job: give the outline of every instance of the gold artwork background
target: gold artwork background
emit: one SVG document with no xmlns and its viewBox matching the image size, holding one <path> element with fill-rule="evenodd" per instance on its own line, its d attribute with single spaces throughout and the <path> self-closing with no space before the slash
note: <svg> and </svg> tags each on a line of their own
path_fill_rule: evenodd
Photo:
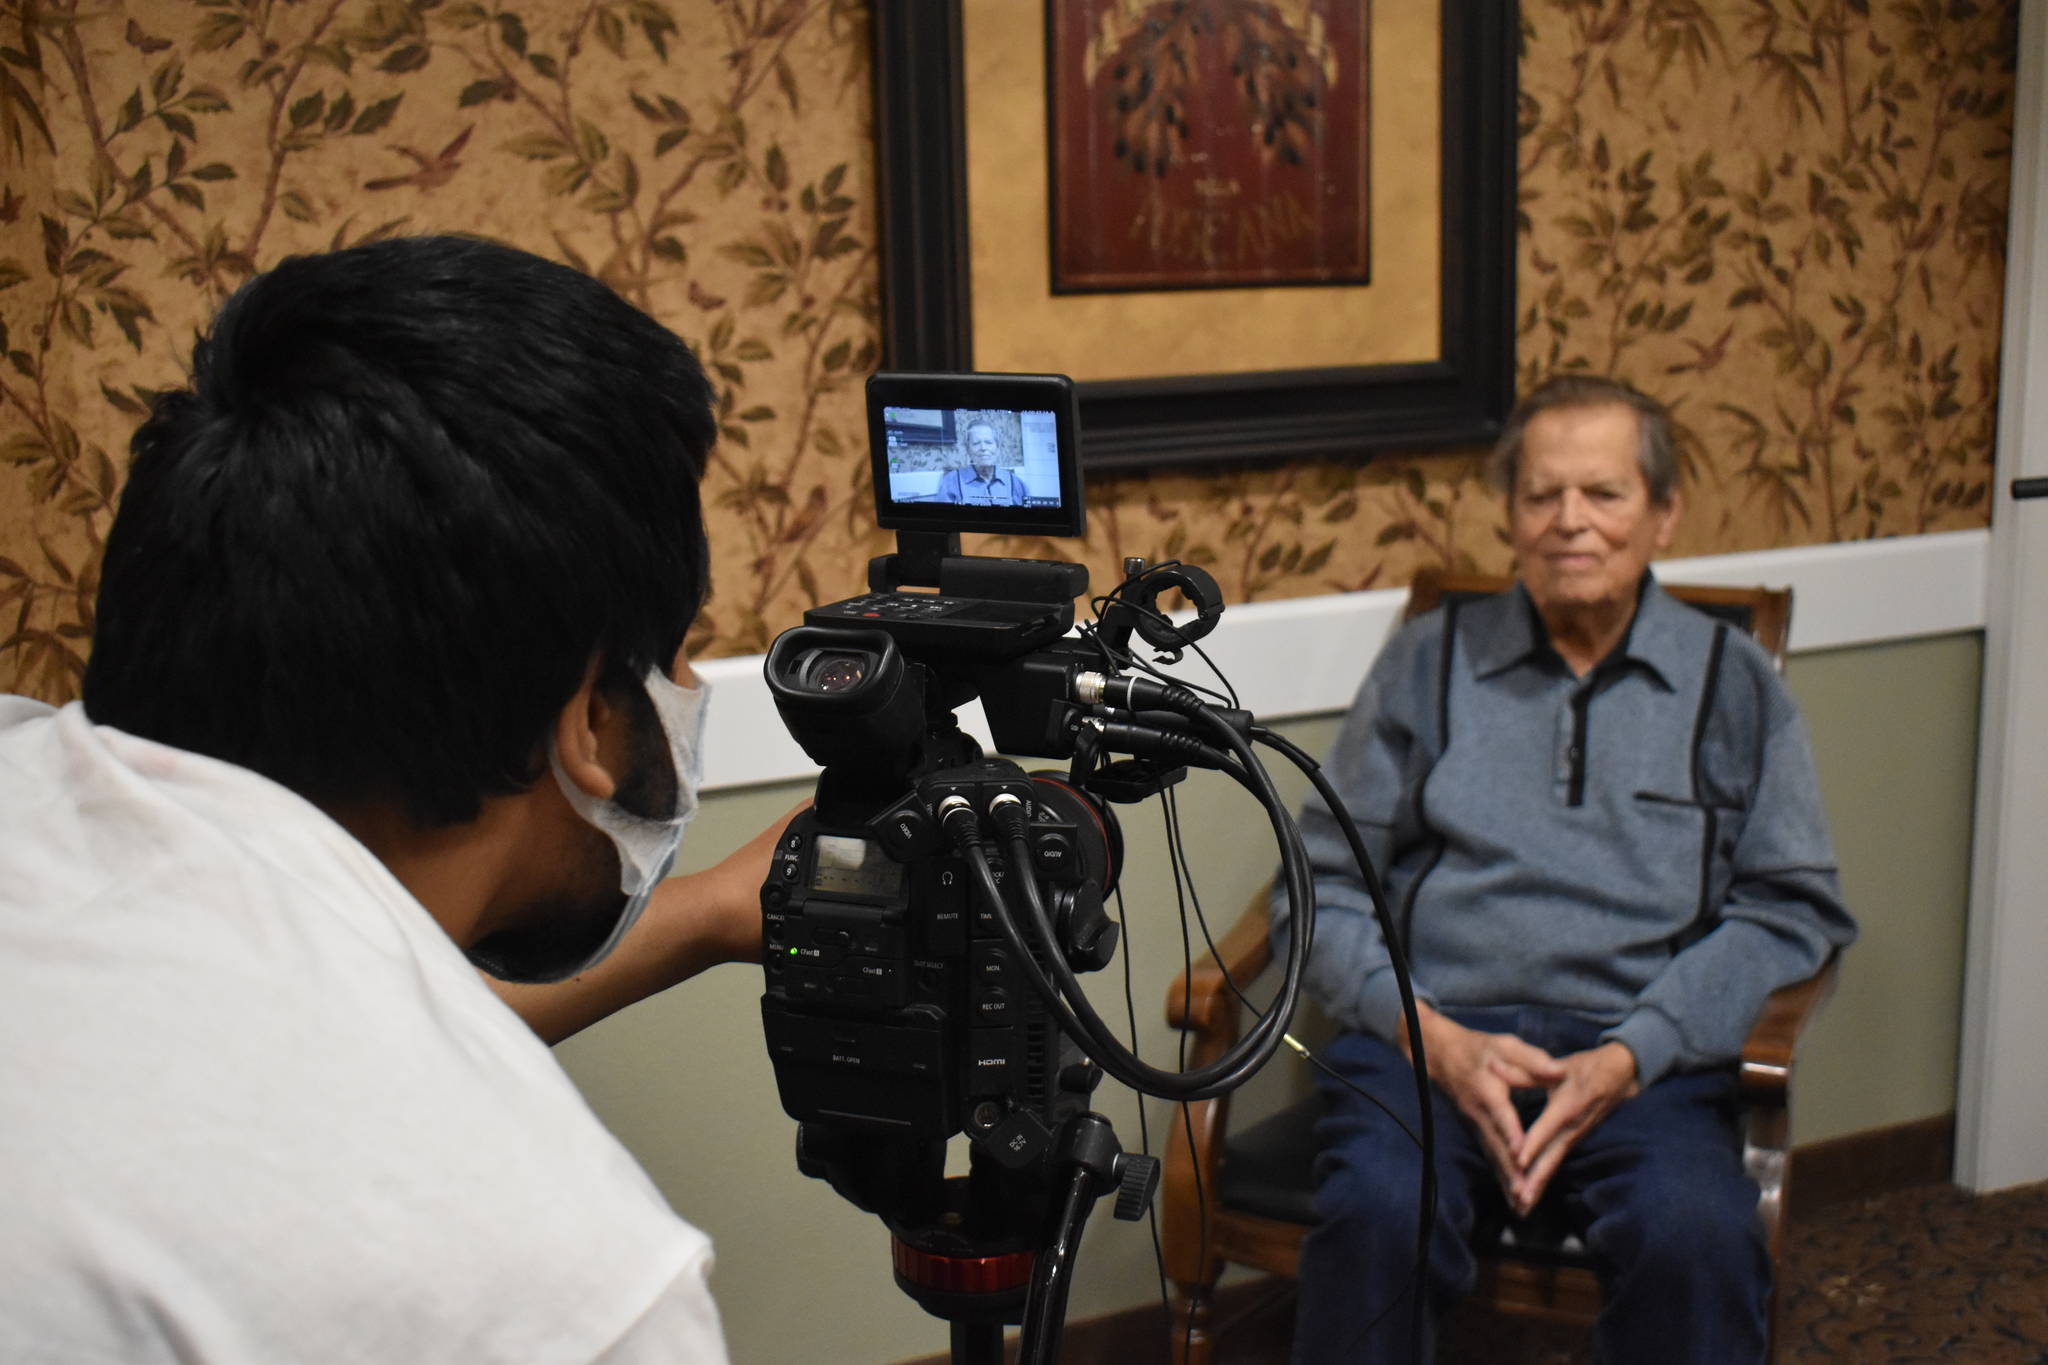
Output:
<svg viewBox="0 0 2048 1365">
<path fill-rule="evenodd" d="M 1439 30 L 1435 5 L 1374 4 L 1370 48 L 1372 285 L 1049 295 L 1046 76 L 1041 6 L 1012 0 L 970 0 L 963 6 L 974 363 L 981 370 L 1064 373 L 1083 381 L 1180 375 L 1431 361 L 1439 357 Z"/>
<path fill-rule="evenodd" d="M 717 592 L 692 641 L 701 657 L 757 652 L 808 605 L 853 593 L 888 537 L 872 528 L 860 383 L 878 360 L 867 14 L 858 0 L 193 0 L 0 0 L 0 688 L 62 701 L 75 695 L 89 637 L 99 552 L 124 477 L 126 442 L 149 392 L 177 383 L 195 331 L 246 274 L 289 255 L 401 232 L 465 230 L 499 238 L 593 271 L 698 347 L 718 380 L 723 438 L 707 478 Z M 1988 524 L 2016 18 L 2015 3 L 1719 0 L 1643 8 L 1620 0 L 1524 0 L 1521 70 L 1518 366 L 1525 381 L 1560 367 L 1618 372 L 1673 404 L 1682 427 L 1688 514 L 1675 553 L 1698 554 L 1978 527 Z M 1474 452 L 1092 479 L 1086 545 L 992 536 L 970 550 L 1084 559 L 1103 588 L 1123 555 L 1180 556 L 1212 570 L 1230 602 L 1400 585 L 1421 562 L 1504 569 L 1499 506 Z"/>
</svg>

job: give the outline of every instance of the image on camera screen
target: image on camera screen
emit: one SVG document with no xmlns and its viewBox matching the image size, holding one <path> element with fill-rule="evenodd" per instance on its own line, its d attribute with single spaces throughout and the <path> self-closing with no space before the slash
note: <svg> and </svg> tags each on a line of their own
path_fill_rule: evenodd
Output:
<svg viewBox="0 0 2048 1365">
<path fill-rule="evenodd" d="M 899 505 L 918 504 L 1058 510 L 1063 503 L 1056 415 L 1053 411 L 885 406 L 882 411 L 889 502 Z"/>
</svg>

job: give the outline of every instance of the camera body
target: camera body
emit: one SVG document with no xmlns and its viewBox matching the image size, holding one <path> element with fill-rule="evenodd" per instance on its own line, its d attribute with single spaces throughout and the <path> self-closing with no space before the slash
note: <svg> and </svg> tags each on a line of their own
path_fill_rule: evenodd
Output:
<svg viewBox="0 0 2048 1365">
<path fill-rule="evenodd" d="M 762 899 L 766 990 L 762 1003 L 764 1031 L 785 1110 L 802 1123 L 846 1126 L 915 1143 L 942 1141 L 962 1131 L 1004 1166 L 1021 1167 L 1042 1156 L 1062 1121 L 1084 1108 L 1097 1076 L 1030 988 L 989 908 L 976 903 L 965 861 L 947 847 L 931 814 L 948 796 L 964 797 L 978 810 L 1004 792 L 1028 804 L 1032 866 L 991 868 L 999 892 L 1011 898 L 1017 875 L 1035 877 L 1076 969 L 1102 964 L 1107 933 L 1100 888 L 1111 878 L 1107 816 L 1087 797 L 1052 777 L 1027 775 L 1012 762 L 977 760 L 918 773 L 895 801 L 824 778 L 816 805 L 793 820 L 774 856 Z"/>
</svg>

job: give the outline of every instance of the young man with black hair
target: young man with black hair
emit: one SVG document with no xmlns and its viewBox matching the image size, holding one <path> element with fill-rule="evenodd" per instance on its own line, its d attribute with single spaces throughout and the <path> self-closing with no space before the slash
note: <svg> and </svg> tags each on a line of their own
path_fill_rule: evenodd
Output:
<svg viewBox="0 0 2048 1365">
<path fill-rule="evenodd" d="M 708 556 L 697 482 L 715 434 L 710 388 L 687 346 L 590 277 L 481 239 L 398 239 L 285 262 L 239 290 L 195 349 L 190 385 L 163 397 L 135 438 L 133 469 L 109 537 L 83 702 L 60 709 L 0 697 L 0 1359 L 15 1360 L 722 1361 L 706 1238 L 678 1217 L 576 1093 L 544 1045 L 718 962 L 759 959 L 758 891 L 774 829 L 706 873 L 666 878 L 696 800 L 705 697 L 681 646 L 706 593 Z"/>
</svg>

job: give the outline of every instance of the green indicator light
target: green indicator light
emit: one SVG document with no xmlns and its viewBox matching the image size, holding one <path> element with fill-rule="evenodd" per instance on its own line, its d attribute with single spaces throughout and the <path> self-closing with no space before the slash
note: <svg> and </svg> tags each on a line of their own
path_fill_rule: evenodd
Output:
<svg viewBox="0 0 2048 1365">
<path fill-rule="evenodd" d="M 798 955 L 800 950 L 796 948 L 792 948 L 788 951 L 790 956 L 794 956 Z"/>
</svg>

